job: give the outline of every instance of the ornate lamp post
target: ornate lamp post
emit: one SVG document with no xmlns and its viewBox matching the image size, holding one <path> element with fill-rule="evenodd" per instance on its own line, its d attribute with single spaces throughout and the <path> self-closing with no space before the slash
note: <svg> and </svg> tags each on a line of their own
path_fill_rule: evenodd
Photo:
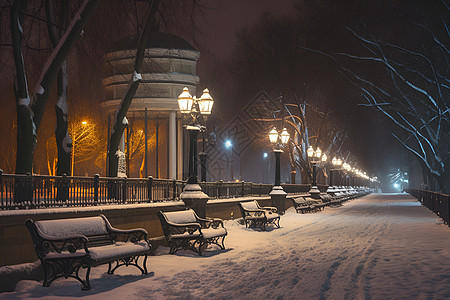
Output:
<svg viewBox="0 0 450 300">
<path fill-rule="evenodd" d="M 283 189 L 281 186 L 280 169 L 280 157 L 282 152 L 281 148 L 288 143 L 290 136 L 285 127 L 279 135 L 275 127 L 269 133 L 269 141 L 273 144 L 274 150 L 273 150 L 276 160 L 275 177 L 275 181 L 274 186 L 272 190 L 269 194 L 271 197 L 273 206 L 277 207 L 278 212 L 283 213 L 285 210 L 285 202 L 287 193 Z"/>
<path fill-rule="evenodd" d="M 197 159 L 198 154 L 197 147 L 197 139 L 199 131 L 205 130 L 205 126 L 201 125 L 199 121 L 200 118 L 204 120 L 206 119 L 207 115 L 210 115 L 214 103 L 208 89 L 205 89 L 202 96 L 198 99 L 190 95 L 188 88 L 185 87 L 179 96 L 178 101 L 180 112 L 189 120 L 189 124 L 185 126 L 189 133 L 189 146 L 188 179 L 187 184 L 180 196 L 186 207 L 193 208 L 200 217 L 205 217 L 206 213 L 206 203 L 209 197 L 203 192 L 198 184 L 197 173 L 198 160 Z M 202 165 L 206 167 L 206 163 L 204 160 Z"/>
<path fill-rule="evenodd" d="M 339 158 L 333 157 L 332 161 L 332 169 L 330 169 L 330 181 L 329 186 L 326 192 L 332 194 L 336 192 L 337 188 L 336 180 L 336 176 L 335 172 L 339 171 L 342 164 L 342 160 Z"/>
<path fill-rule="evenodd" d="M 327 161 L 327 157 L 325 153 L 324 155 L 319 147 L 318 147 L 315 151 L 311 145 L 307 150 L 307 154 L 311 161 L 313 168 L 313 177 L 312 184 L 311 188 L 309 192 L 312 198 L 317 199 L 319 199 L 320 192 L 317 186 L 317 173 L 318 165 Z"/>
<path fill-rule="evenodd" d="M 347 173 L 347 181 L 345 185 L 348 186 L 350 186 L 350 172 L 352 168 L 348 163 L 343 163 L 343 167 L 344 169 Z"/>
</svg>

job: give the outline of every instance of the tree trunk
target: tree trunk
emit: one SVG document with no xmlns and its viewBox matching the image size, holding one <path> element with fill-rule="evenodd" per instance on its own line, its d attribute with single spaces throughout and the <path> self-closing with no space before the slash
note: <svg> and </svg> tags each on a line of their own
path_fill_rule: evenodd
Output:
<svg viewBox="0 0 450 300">
<path fill-rule="evenodd" d="M 16 174 L 22 174 L 31 173 L 33 157 L 36 143 L 36 133 L 40 125 L 49 93 L 50 88 L 69 52 L 79 37 L 84 26 L 98 4 L 98 0 L 85 0 L 77 13 L 68 29 L 48 59 L 41 73 L 41 76 L 38 82 L 36 90 L 31 102 L 28 92 L 25 69 L 22 56 L 22 24 L 23 16 L 22 12 L 26 10 L 26 1 L 15 0 L 11 9 L 11 20 L 10 24 L 16 72 L 16 82 L 15 91 L 17 107 L 17 118 L 18 122 L 17 139 Z"/>
<path fill-rule="evenodd" d="M 58 156 L 57 165 L 57 170 L 56 175 L 61 176 L 64 174 L 70 174 L 71 150 L 72 142 L 68 130 L 68 105 L 67 101 L 68 97 L 67 92 L 68 79 L 67 70 L 67 64 L 65 60 L 58 73 L 57 94 L 58 99 L 55 106 L 56 120 L 57 124 L 56 125 L 55 136 L 57 147 Z M 47 20 L 47 25 L 50 38 L 54 48 L 56 47 L 63 34 L 63 29 L 67 27 L 68 0 L 61 1 L 59 29 L 55 26 L 56 22 L 54 6 L 54 2 L 49 0 L 45 0 Z"/>
<path fill-rule="evenodd" d="M 151 26 L 156 12 L 159 5 L 160 0 L 154 0 L 151 6 L 146 22 L 145 27 L 140 37 L 139 43 L 136 55 L 134 70 L 132 77 L 132 81 L 129 86 L 126 94 L 122 100 L 119 111 L 118 111 L 110 140 L 108 152 L 108 177 L 116 177 L 118 173 L 118 157 L 117 152 L 119 149 L 119 144 L 125 128 L 125 124 L 124 119 L 140 82 L 140 74 L 144 57 L 145 49 L 147 41 L 151 33 Z"/>
</svg>

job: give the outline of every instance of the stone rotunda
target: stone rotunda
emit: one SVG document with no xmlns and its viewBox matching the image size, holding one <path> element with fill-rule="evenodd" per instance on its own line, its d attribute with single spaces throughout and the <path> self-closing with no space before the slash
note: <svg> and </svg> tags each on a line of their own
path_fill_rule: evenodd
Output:
<svg viewBox="0 0 450 300">
<path fill-rule="evenodd" d="M 200 79 L 196 74 L 196 66 L 200 53 L 190 44 L 179 37 L 167 33 L 153 32 L 147 44 L 141 75 L 142 79 L 128 112 L 127 117 L 129 123 L 121 150 L 126 153 L 128 177 L 145 177 L 182 179 L 183 167 L 183 132 L 182 121 L 178 106 L 178 96 L 186 86 L 192 94 L 196 94 L 196 87 Z M 105 88 L 105 98 L 101 104 L 108 116 L 108 127 L 109 131 L 123 97 L 127 90 L 133 71 L 138 41 L 138 37 L 129 37 L 118 42 L 112 50 L 106 54 L 103 83 Z"/>
</svg>

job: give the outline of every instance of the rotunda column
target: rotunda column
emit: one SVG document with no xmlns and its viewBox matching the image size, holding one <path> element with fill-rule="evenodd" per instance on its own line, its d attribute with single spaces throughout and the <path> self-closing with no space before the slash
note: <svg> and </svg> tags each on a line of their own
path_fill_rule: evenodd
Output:
<svg viewBox="0 0 450 300">
<path fill-rule="evenodd" d="M 169 178 L 172 179 L 177 179 L 177 153 L 176 144 L 177 140 L 176 129 L 177 126 L 176 121 L 176 112 L 174 111 L 170 111 L 169 114 L 169 158 L 168 156 L 169 164 Z"/>
</svg>

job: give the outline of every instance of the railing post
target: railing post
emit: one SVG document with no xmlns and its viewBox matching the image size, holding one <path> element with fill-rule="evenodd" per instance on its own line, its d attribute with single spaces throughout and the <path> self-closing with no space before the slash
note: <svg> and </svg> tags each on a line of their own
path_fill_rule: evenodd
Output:
<svg viewBox="0 0 450 300">
<path fill-rule="evenodd" d="M 177 196 L 176 181 L 174 178 L 172 184 L 174 185 L 172 186 L 173 190 L 173 195 L 172 199 L 175 201 Z"/>
<path fill-rule="evenodd" d="M 220 194 L 221 186 L 223 182 L 224 181 L 220 180 L 216 182 L 217 192 L 217 199 L 220 199 L 221 193 Z"/>
<path fill-rule="evenodd" d="M 98 205 L 99 193 L 99 174 L 95 174 L 94 177 L 94 205 Z"/>
<path fill-rule="evenodd" d="M 28 201 L 28 205 L 32 205 L 33 199 L 33 178 L 31 173 L 29 172 L 27 172 L 25 182 L 26 197 L 28 197 L 24 200 Z"/>
<path fill-rule="evenodd" d="M 122 184 L 122 203 L 125 203 L 127 199 L 127 178 L 124 178 Z"/>
<path fill-rule="evenodd" d="M 245 183 L 243 180 L 242 182 L 241 197 L 244 197 L 245 193 Z"/>
<path fill-rule="evenodd" d="M 153 178 L 152 176 L 148 176 L 147 186 L 148 202 L 152 202 L 152 192 Z"/>
</svg>

